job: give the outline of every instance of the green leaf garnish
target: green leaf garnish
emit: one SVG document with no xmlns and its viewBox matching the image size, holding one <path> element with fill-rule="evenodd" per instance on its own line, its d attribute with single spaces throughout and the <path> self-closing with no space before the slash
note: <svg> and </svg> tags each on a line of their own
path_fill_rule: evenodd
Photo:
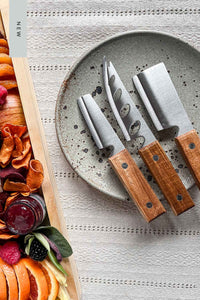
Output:
<svg viewBox="0 0 200 300">
<path fill-rule="evenodd" d="M 36 229 L 36 231 L 40 232 L 47 236 L 50 240 L 54 242 L 58 248 L 62 256 L 63 257 L 67 257 L 71 256 L 73 252 L 71 247 L 67 240 L 65 238 L 55 227 L 49 226 L 41 226 Z"/>
<path fill-rule="evenodd" d="M 66 275 L 68 275 L 60 263 L 58 262 L 56 257 L 53 251 L 51 250 L 49 251 L 48 252 L 48 256 L 51 261 L 57 268 L 59 270 Z"/>
<path fill-rule="evenodd" d="M 24 239 L 24 240 L 25 245 L 32 236 L 33 238 L 33 234 L 27 234 Z"/>
<path fill-rule="evenodd" d="M 30 234 L 26 235 L 24 239 L 25 244 L 28 243 L 25 249 L 26 254 L 29 255 L 30 251 L 31 244 L 35 237 L 36 238 L 37 238 L 42 245 L 47 249 L 48 253 L 48 257 L 58 270 L 60 270 L 63 274 L 67 275 L 66 271 L 64 269 L 57 259 L 56 256 L 51 248 L 49 242 L 53 242 L 62 256 L 63 257 L 68 257 L 73 253 L 72 249 L 70 245 L 63 235 L 54 227 L 50 226 L 40 226 L 42 227 L 38 227 L 35 231 Z M 51 240 L 48 242 L 48 239 Z M 47 240 L 45 236 L 48 238 Z"/>
<path fill-rule="evenodd" d="M 36 237 L 33 236 L 29 237 L 29 241 L 27 238 L 26 241 L 28 240 L 28 243 L 26 247 L 25 248 L 25 252 L 28 256 L 30 252 L 30 249 L 32 242 L 35 238 Z"/>
</svg>

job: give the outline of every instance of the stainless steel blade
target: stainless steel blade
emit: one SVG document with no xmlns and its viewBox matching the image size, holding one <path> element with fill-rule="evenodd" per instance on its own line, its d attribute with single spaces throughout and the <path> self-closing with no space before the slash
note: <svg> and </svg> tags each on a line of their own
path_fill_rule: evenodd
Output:
<svg viewBox="0 0 200 300">
<path fill-rule="evenodd" d="M 95 141 L 95 142 L 99 149 L 101 149 L 107 147 L 113 147 L 111 155 L 112 156 L 116 154 L 125 148 L 124 146 L 115 132 L 110 124 L 97 104 L 93 98 L 90 94 L 88 94 L 81 97 L 76 101 L 78 101 L 78 105 L 82 114 Z"/>
<path fill-rule="evenodd" d="M 132 140 L 131 139 L 129 132 L 128 132 L 126 127 L 123 122 L 119 113 L 116 107 L 112 94 L 109 86 L 108 73 L 107 71 L 108 67 L 107 61 L 105 56 L 104 55 L 103 62 L 103 77 L 104 85 L 106 92 L 109 103 L 117 121 L 123 133 L 126 140 L 128 141 Z"/>
<path fill-rule="evenodd" d="M 133 77 L 133 81 L 138 92 L 155 126 L 158 131 L 168 128 L 173 127 L 178 127 L 178 131 L 177 135 L 181 135 L 193 129 L 193 127 L 184 108 L 171 79 L 163 62 L 158 64 L 148 69 Z"/>
<path fill-rule="evenodd" d="M 143 118 L 138 110 L 120 78 L 112 63 L 110 61 L 106 67 L 104 59 L 104 72 L 108 74 L 108 85 L 105 80 L 106 91 L 109 88 L 111 97 L 107 92 L 109 102 L 116 118 L 118 120 L 117 116 L 119 115 L 121 121 L 119 124 L 122 130 L 121 123 L 122 122 L 126 129 L 130 138 L 124 137 L 128 140 L 138 137 L 143 137 L 144 139 L 143 147 L 151 143 L 156 140 L 155 136 L 153 134 Z M 131 131 L 134 126 L 140 127 L 139 128 L 136 134 L 131 134 Z M 127 113 L 122 117 L 122 112 L 126 108 Z M 104 78 L 106 76 L 104 73 Z"/>
</svg>

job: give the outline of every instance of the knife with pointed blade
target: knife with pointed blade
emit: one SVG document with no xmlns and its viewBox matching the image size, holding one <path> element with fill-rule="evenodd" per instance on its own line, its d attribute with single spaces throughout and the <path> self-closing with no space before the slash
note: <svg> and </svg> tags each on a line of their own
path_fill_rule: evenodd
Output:
<svg viewBox="0 0 200 300">
<path fill-rule="evenodd" d="M 133 77 L 134 83 L 142 99 L 157 130 L 161 130 L 172 127 L 177 127 L 178 129 L 177 136 L 175 141 L 186 163 L 192 174 L 197 185 L 200 190 L 200 139 L 195 129 L 194 129 L 182 103 L 178 95 L 174 85 L 168 73 L 164 63 L 160 63 L 147 69 L 136 76 Z"/>
<path fill-rule="evenodd" d="M 99 107 L 94 100 L 91 95 L 88 94 L 83 96 L 78 99 L 78 105 L 80 110 L 93 137 L 98 148 L 101 149 L 105 147 L 112 147 L 112 152 L 109 161 L 112 167 L 116 173 L 132 199 L 135 203 L 143 216 L 148 223 L 162 214 L 166 211 L 160 201 L 155 194 L 132 158 L 128 151 L 124 146 L 108 121 Z"/>
<path fill-rule="evenodd" d="M 158 184 L 166 199 L 170 205 L 175 215 L 179 215 L 195 205 L 189 194 L 168 158 L 166 154 L 148 126 L 138 110 L 120 78 L 112 63 L 110 61 L 108 64 L 105 57 L 103 63 L 103 73 L 104 83 L 108 99 L 114 114 L 117 120 L 120 120 L 119 124 L 127 140 L 133 139 L 137 137 L 144 137 L 144 142 L 142 147 L 139 151 L 140 155 L 149 169 Z M 138 124 L 139 128 L 137 132 L 132 134 L 131 129 Z M 128 113 L 124 116 L 120 114 L 126 106 Z M 121 127 L 121 123 L 123 123 L 123 127 Z"/>
</svg>

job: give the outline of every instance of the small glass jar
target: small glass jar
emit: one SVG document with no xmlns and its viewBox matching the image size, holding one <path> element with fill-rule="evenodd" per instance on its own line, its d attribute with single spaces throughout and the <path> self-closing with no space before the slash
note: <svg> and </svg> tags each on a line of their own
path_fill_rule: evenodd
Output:
<svg viewBox="0 0 200 300">
<path fill-rule="evenodd" d="M 37 194 L 31 194 L 28 196 L 21 196 L 21 195 L 14 200 L 8 207 L 6 210 L 5 215 L 5 222 L 7 227 L 11 232 L 15 234 L 24 235 L 31 232 L 35 229 L 41 224 L 45 217 L 46 213 L 45 204 L 43 198 Z"/>
</svg>

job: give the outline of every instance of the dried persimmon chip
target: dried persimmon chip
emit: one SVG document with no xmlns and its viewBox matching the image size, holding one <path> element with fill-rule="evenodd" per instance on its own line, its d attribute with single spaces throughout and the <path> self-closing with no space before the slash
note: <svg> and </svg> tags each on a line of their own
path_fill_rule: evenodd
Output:
<svg viewBox="0 0 200 300">
<path fill-rule="evenodd" d="M 0 222 L 0 231 L 6 229 L 7 228 L 5 222 L 4 223 L 1 219 Z"/>
<path fill-rule="evenodd" d="M 4 212 L 10 204 L 19 196 L 19 193 L 15 193 L 15 194 L 7 198 L 6 201 L 4 209 Z"/>
<path fill-rule="evenodd" d="M 14 140 L 12 136 L 8 127 L 2 129 L 2 134 L 4 138 L 3 137 L 3 142 L 2 146 L 0 150 L 0 166 L 4 168 L 9 162 L 12 154 L 12 152 L 14 148 Z"/>
<path fill-rule="evenodd" d="M 10 129 L 10 132 L 12 136 L 17 135 L 18 137 L 22 137 L 22 136 L 27 130 L 27 126 L 18 125 L 14 125 L 7 123 L 9 124 L 5 124 L 2 129 L 3 132 L 3 129 L 7 127 L 8 128 Z"/>
<path fill-rule="evenodd" d="M 22 156 L 23 146 L 22 141 L 19 137 L 19 136 L 15 134 L 14 136 L 15 148 L 12 153 L 12 157 L 13 157 L 15 158 L 20 156 L 21 154 Z"/>
<path fill-rule="evenodd" d="M 20 156 L 12 160 L 12 166 L 17 169 L 21 168 L 25 168 L 28 169 L 29 167 L 29 163 L 32 155 L 31 148 L 28 153 L 23 154 Z"/>
<path fill-rule="evenodd" d="M 16 158 L 15 157 L 12 161 L 12 166 L 17 169 L 18 169 L 22 167 L 28 169 L 30 160 L 32 155 L 31 146 L 30 140 L 29 137 L 27 138 L 22 140 L 23 150 L 21 155 Z"/>
<path fill-rule="evenodd" d="M 14 238 L 18 238 L 19 236 L 20 235 L 15 235 L 8 233 L 3 233 L 1 234 L 0 232 L 0 239 L 6 240 Z"/>
<path fill-rule="evenodd" d="M 4 191 L 8 191 L 13 192 L 13 191 L 18 192 L 29 192 L 30 190 L 30 189 L 27 185 L 27 184 L 20 182 L 15 182 L 11 181 L 8 179 L 6 179 L 5 184 L 4 182 L 3 189 Z"/>
<path fill-rule="evenodd" d="M 26 182 L 29 187 L 31 191 L 34 191 L 38 189 L 41 185 L 43 181 L 44 176 L 43 173 L 43 168 L 41 162 L 38 160 L 34 160 L 34 159 L 30 161 L 30 164 L 26 180 Z"/>
</svg>

